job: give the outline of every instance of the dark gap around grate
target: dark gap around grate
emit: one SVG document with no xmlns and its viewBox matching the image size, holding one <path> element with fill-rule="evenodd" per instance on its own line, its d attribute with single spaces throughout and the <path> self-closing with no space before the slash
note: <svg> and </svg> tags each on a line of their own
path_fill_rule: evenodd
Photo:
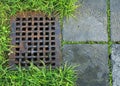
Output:
<svg viewBox="0 0 120 86">
<path fill-rule="evenodd" d="M 50 64 L 53 68 L 57 66 L 60 66 L 61 59 L 60 40 L 61 42 L 60 35 L 61 35 L 60 26 L 58 21 L 56 17 L 49 17 L 40 13 L 32 12 L 26 12 L 24 13 L 19 13 L 14 17 L 11 18 L 11 36 L 12 42 L 10 43 L 15 46 L 13 49 L 13 53 L 9 57 L 10 61 L 9 62 L 10 66 L 21 65 L 22 67 L 26 67 L 30 66 L 30 64 L 32 61 L 34 65 L 42 67 L 43 65 L 42 61 L 43 62 L 44 62 L 46 66 L 50 66 Z"/>
</svg>

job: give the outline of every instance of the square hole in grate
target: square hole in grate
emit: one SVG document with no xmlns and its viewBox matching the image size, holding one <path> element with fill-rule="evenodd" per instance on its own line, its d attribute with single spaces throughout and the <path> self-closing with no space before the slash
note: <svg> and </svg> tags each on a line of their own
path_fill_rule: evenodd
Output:
<svg viewBox="0 0 120 86">
<path fill-rule="evenodd" d="M 40 42 L 39 45 L 43 45 L 43 42 Z"/>
<path fill-rule="evenodd" d="M 51 17 L 51 20 L 55 20 L 55 17 Z"/>
<path fill-rule="evenodd" d="M 20 51 L 20 48 L 16 48 L 16 51 Z"/>
<path fill-rule="evenodd" d="M 27 56 L 32 56 L 32 54 L 31 53 L 27 53 Z"/>
<path fill-rule="evenodd" d="M 16 25 L 19 26 L 21 24 L 18 22 L 16 22 Z"/>
<path fill-rule="evenodd" d="M 55 37 L 51 37 L 51 40 L 55 40 Z"/>
<path fill-rule="evenodd" d="M 34 17 L 34 21 L 38 21 L 38 18 L 36 17 Z"/>
<path fill-rule="evenodd" d="M 17 37 L 16 40 L 17 41 L 19 41 L 21 39 Z"/>
<path fill-rule="evenodd" d="M 19 29 L 17 26 L 16 31 L 20 31 L 20 27 Z"/>
<path fill-rule="evenodd" d="M 52 22 L 51 25 L 55 25 L 55 22 Z"/>
<path fill-rule="evenodd" d="M 55 42 L 51 42 L 51 45 L 55 45 Z"/>
<path fill-rule="evenodd" d="M 43 50 L 43 47 L 40 47 L 39 50 Z"/>
<path fill-rule="evenodd" d="M 46 22 L 45 25 L 48 26 L 49 24 L 49 22 Z"/>
<path fill-rule="evenodd" d="M 46 20 L 50 20 L 47 16 L 46 19 Z"/>
<path fill-rule="evenodd" d="M 33 34 L 30 32 L 29 31 L 28 36 L 31 36 Z"/>
<path fill-rule="evenodd" d="M 40 22 L 39 25 L 42 26 L 43 26 L 43 22 Z"/>
<path fill-rule="evenodd" d="M 27 24 L 24 22 L 23 21 L 22 26 L 25 26 Z"/>
<path fill-rule="evenodd" d="M 34 28 L 34 31 L 38 30 L 38 28 Z"/>
<path fill-rule="evenodd" d="M 49 42 L 45 42 L 45 45 L 49 45 Z"/>
<path fill-rule="evenodd" d="M 22 53 L 22 56 L 25 56 L 25 53 Z"/>
<path fill-rule="evenodd" d="M 34 32 L 34 35 L 38 35 L 38 33 L 36 32 Z"/>
<path fill-rule="evenodd" d="M 38 38 L 41 40 L 43 40 L 43 37 Z"/>
<path fill-rule="evenodd" d="M 49 29 L 49 27 L 46 27 L 45 30 L 48 31 Z"/>
<path fill-rule="evenodd" d="M 22 19 L 17 17 L 16 20 L 16 21 L 20 21 Z"/>
<path fill-rule="evenodd" d="M 51 27 L 51 30 L 55 30 L 55 27 Z"/>
<path fill-rule="evenodd" d="M 43 17 L 40 17 L 39 20 L 42 21 L 43 21 Z"/>
<path fill-rule="evenodd" d="M 33 29 L 30 27 L 29 26 L 28 31 L 31 31 Z"/>
<path fill-rule="evenodd" d="M 15 56 L 19 56 L 20 54 L 19 53 L 15 53 Z"/>
<path fill-rule="evenodd" d="M 46 40 L 49 40 L 49 37 L 46 37 Z"/>
<path fill-rule="evenodd" d="M 49 35 L 49 32 L 46 32 L 45 35 Z"/>
<path fill-rule="evenodd" d="M 40 32 L 40 35 L 43 35 L 43 32 Z"/>
<path fill-rule="evenodd" d="M 49 61 L 51 59 L 49 58 L 45 58 L 45 61 Z"/>
<path fill-rule="evenodd" d="M 12 44 L 16 44 L 14 45 L 18 47 L 14 47 L 14 49 L 13 49 L 15 53 L 14 55 L 10 55 L 9 59 L 10 59 L 11 63 L 13 62 L 11 61 L 16 61 L 14 65 L 19 65 L 19 64 L 24 67 L 29 66 L 30 66 L 30 62 L 32 62 L 36 65 L 39 66 L 43 66 L 43 63 L 40 62 L 42 61 L 44 62 L 46 66 L 52 65 L 54 67 L 60 65 L 60 60 L 61 56 L 60 52 L 60 41 L 59 37 L 61 32 L 60 33 L 59 27 L 60 29 L 59 21 L 56 21 L 56 17 L 47 17 L 47 16 L 40 13 L 32 12 L 26 12 L 24 13 L 20 13 L 16 14 L 16 17 L 11 18 L 11 27 L 12 32 L 11 37 L 11 39 L 15 38 L 16 39 L 12 40 Z M 12 26 L 12 25 L 16 25 L 14 26 Z M 11 59 L 15 58 L 14 59 L 14 60 Z M 59 43 L 57 43 L 58 41 Z M 59 23 L 56 23 L 57 22 Z M 13 37 L 14 36 L 16 37 Z M 59 60 L 56 60 L 57 59 Z"/>
<path fill-rule="evenodd" d="M 30 42 L 28 42 L 28 46 L 32 46 L 32 43 Z"/>
<path fill-rule="evenodd" d="M 22 37 L 22 41 L 25 41 L 27 39 L 23 38 Z"/>
<path fill-rule="evenodd" d="M 30 37 L 29 36 L 28 41 L 31 41 L 33 39 Z"/>
<path fill-rule="evenodd" d="M 55 35 L 55 32 L 52 32 L 51 35 Z"/>
<path fill-rule="evenodd" d="M 32 22 L 30 22 L 29 21 L 28 26 L 32 26 Z"/>
<path fill-rule="evenodd" d="M 37 22 L 33 24 L 36 26 L 39 24 Z"/>
<path fill-rule="evenodd" d="M 50 58 L 54 61 L 56 58 L 54 57 Z"/>
<path fill-rule="evenodd" d="M 57 53 L 53 52 L 52 51 L 51 56 L 55 56 L 56 54 Z"/>
<path fill-rule="evenodd" d="M 43 29 L 43 27 L 39 27 L 41 28 L 38 30 L 42 31 Z"/>
<path fill-rule="evenodd" d="M 55 50 L 55 47 L 51 47 L 51 50 Z"/>
<path fill-rule="evenodd" d="M 18 32 L 16 32 L 16 36 L 20 36 L 20 33 Z"/>
<path fill-rule="evenodd" d="M 39 56 L 43 56 L 43 53 L 39 53 Z"/>
<path fill-rule="evenodd" d="M 16 59 L 14 60 L 19 62 L 19 58 L 14 58 Z"/>
<path fill-rule="evenodd" d="M 22 21 L 27 21 L 27 19 L 26 18 L 22 18 Z"/>
<path fill-rule="evenodd" d="M 34 41 L 37 41 L 38 38 L 36 37 L 35 36 Z"/>
<path fill-rule="evenodd" d="M 16 45 L 20 45 L 20 43 L 18 42 L 16 42 Z"/>
<path fill-rule="evenodd" d="M 24 32 L 23 31 L 22 36 L 25 36 L 27 34 Z"/>
<path fill-rule="evenodd" d="M 34 53 L 34 56 L 37 56 L 37 53 Z"/>
<path fill-rule="evenodd" d="M 30 17 L 29 16 L 28 21 L 32 21 L 32 17 Z"/>
<path fill-rule="evenodd" d="M 22 31 L 26 31 L 26 28 L 22 28 Z"/>
<path fill-rule="evenodd" d="M 34 48 L 34 51 L 37 51 L 37 48 Z"/>
</svg>

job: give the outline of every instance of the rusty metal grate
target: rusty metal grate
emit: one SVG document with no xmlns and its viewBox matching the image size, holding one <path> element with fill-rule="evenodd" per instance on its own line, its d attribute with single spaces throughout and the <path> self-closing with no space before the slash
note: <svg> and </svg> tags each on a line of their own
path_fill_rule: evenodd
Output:
<svg viewBox="0 0 120 86">
<path fill-rule="evenodd" d="M 49 17 L 45 15 L 38 12 L 26 12 L 22 13 L 19 13 L 15 16 L 11 18 L 11 36 L 13 48 L 13 53 L 10 54 L 9 58 L 9 62 L 10 66 L 20 65 L 24 67 L 25 67 L 29 66 L 31 62 L 35 65 L 38 66 L 43 66 L 43 63 L 41 62 L 44 62 L 46 66 L 52 65 L 52 67 L 55 67 L 60 65 L 61 58 L 60 47 L 60 41 L 61 33 L 59 23 L 56 17 Z"/>
</svg>

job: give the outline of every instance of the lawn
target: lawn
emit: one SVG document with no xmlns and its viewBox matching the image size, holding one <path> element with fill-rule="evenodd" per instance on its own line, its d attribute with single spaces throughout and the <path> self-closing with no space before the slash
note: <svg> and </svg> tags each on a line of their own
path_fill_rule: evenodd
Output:
<svg viewBox="0 0 120 86">
<path fill-rule="evenodd" d="M 10 19 L 12 15 L 13 17 L 16 13 L 20 12 L 33 11 L 42 12 L 48 15 L 49 16 L 53 15 L 58 16 L 61 24 L 62 26 L 62 22 L 65 17 L 68 18 L 69 16 L 73 16 L 73 14 L 78 5 L 76 5 L 77 1 L 78 0 L 1 0 L 0 3 L 0 85 L 3 86 L 75 86 L 76 76 L 76 72 L 74 71 L 74 67 L 70 66 L 70 65 L 68 66 L 65 64 L 58 68 L 52 69 L 50 68 L 46 69 L 45 65 L 43 68 L 39 68 L 31 64 L 31 65 L 28 69 L 22 68 L 20 66 L 15 70 L 13 70 L 9 69 L 8 60 L 10 52 L 11 53 L 13 53 L 12 49 L 13 45 L 11 45 L 10 32 L 11 34 L 10 27 Z"/>
</svg>

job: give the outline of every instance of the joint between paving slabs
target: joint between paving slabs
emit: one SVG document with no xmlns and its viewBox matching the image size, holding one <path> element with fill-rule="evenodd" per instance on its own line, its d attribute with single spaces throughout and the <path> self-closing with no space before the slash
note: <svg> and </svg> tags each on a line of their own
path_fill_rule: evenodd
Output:
<svg viewBox="0 0 120 86">
<path fill-rule="evenodd" d="M 107 24 L 108 38 L 108 53 L 109 57 L 108 61 L 109 71 L 109 86 L 112 86 L 113 82 L 112 77 L 112 67 L 111 54 L 111 50 L 112 44 L 116 43 L 117 42 L 112 42 L 111 37 L 111 21 L 110 17 L 111 17 L 110 4 L 110 0 L 107 0 Z M 118 43 L 120 43 L 119 41 Z"/>
<path fill-rule="evenodd" d="M 108 44 L 108 54 L 109 58 L 108 59 L 109 73 L 109 85 L 112 86 L 113 81 L 112 78 L 112 68 L 111 55 L 111 48 L 112 44 L 120 44 L 120 41 L 116 42 L 113 42 L 111 39 L 111 24 L 110 19 L 111 21 L 110 16 L 111 16 L 110 5 L 110 0 L 106 0 L 107 4 L 107 29 L 108 37 L 108 41 L 107 42 L 105 41 L 67 41 L 62 39 L 61 43 L 63 48 L 63 45 L 68 44 Z"/>
<path fill-rule="evenodd" d="M 100 42 L 96 41 L 67 41 L 63 40 L 62 43 L 62 45 L 67 44 L 109 44 L 107 42 L 103 41 L 98 41 Z"/>
</svg>

